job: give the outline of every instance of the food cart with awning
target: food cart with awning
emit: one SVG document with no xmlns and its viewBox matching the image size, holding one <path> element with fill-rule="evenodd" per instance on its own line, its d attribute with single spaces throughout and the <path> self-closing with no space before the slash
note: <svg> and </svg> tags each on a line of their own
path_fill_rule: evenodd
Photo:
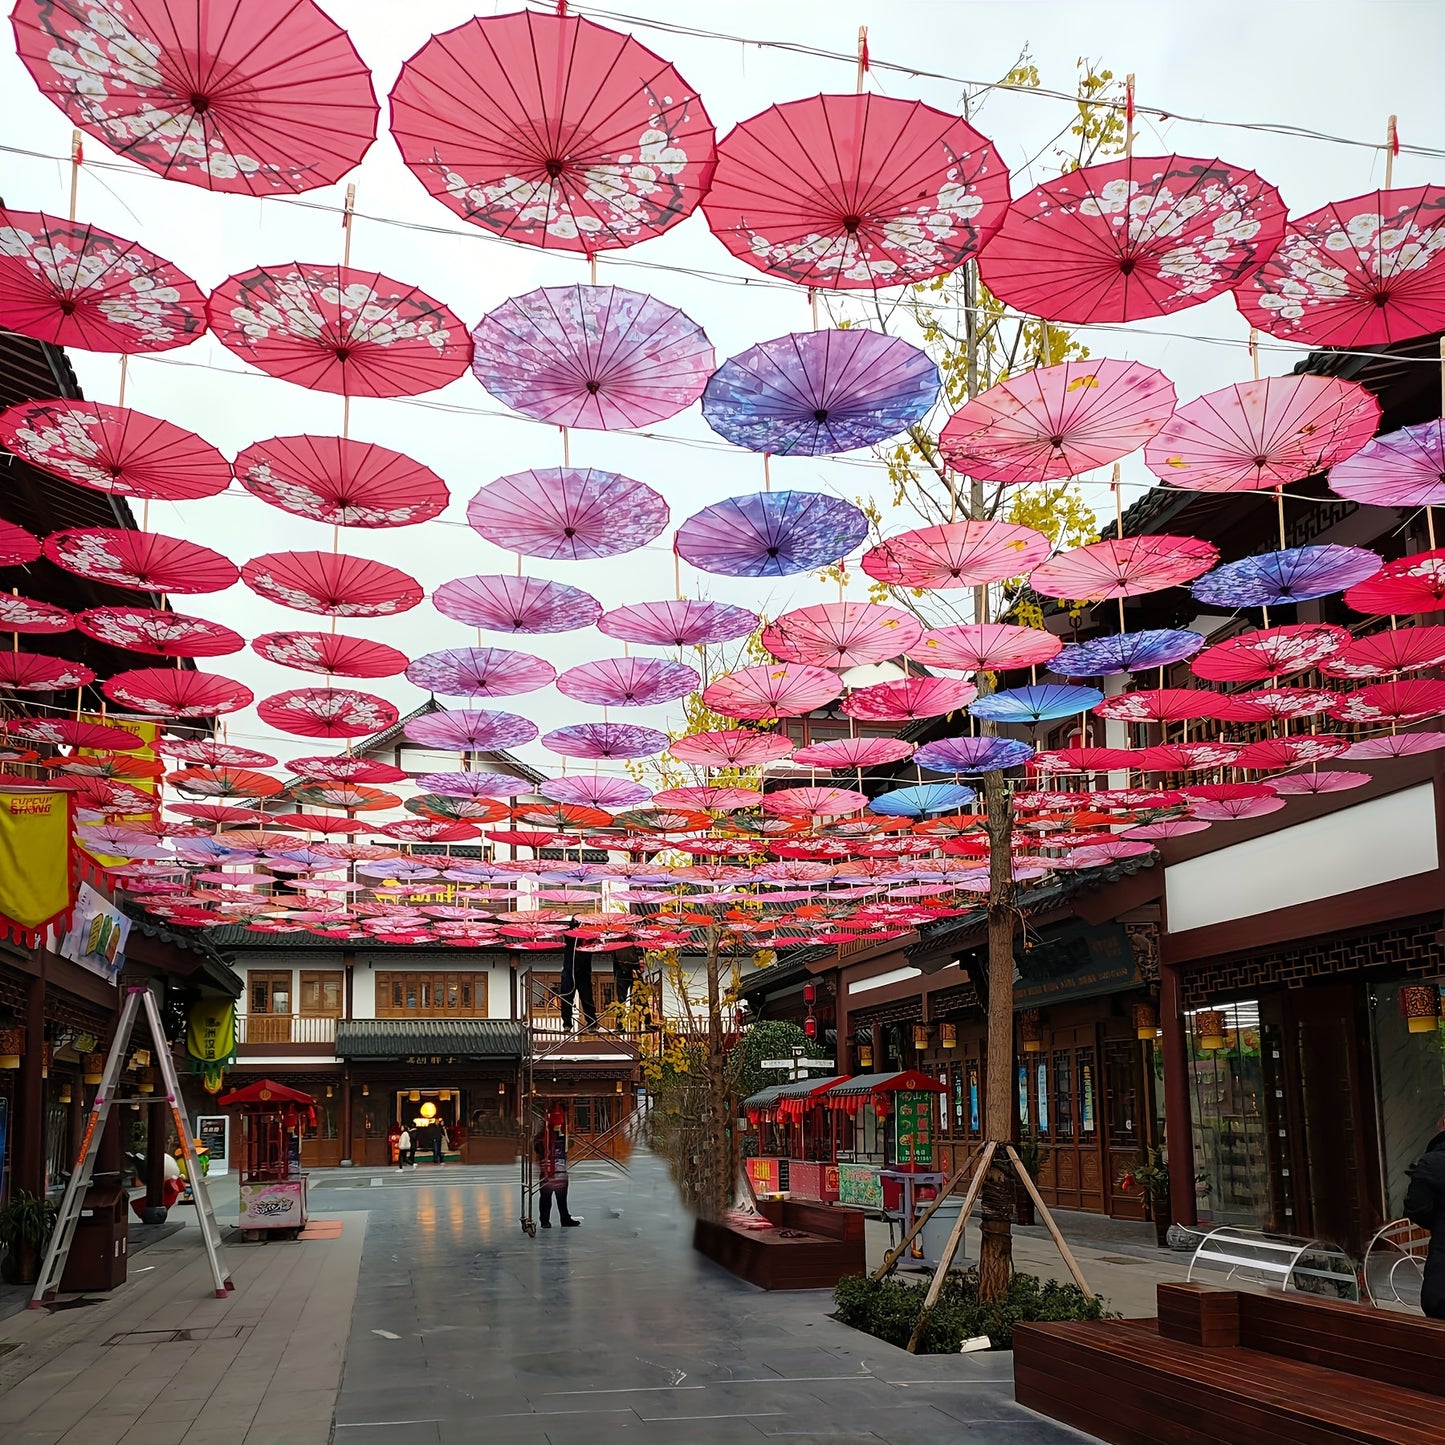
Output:
<svg viewBox="0 0 1445 1445">
<path fill-rule="evenodd" d="M 266 1078 L 220 1097 L 218 1107 L 240 1111 L 242 1122 L 242 1143 L 239 1182 L 239 1227 L 244 1234 L 258 1232 L 298 1234 L 308 1219 L 307 1178 L 300 1168 L 300 1134 L 302 1127 L 314 1128 L 317 1122 L 314 1097 Z"/>
<path fill-rule="evenodd" d="M 773 1113 L 773 1105 L 783 1085 L 771 1085 L 744 1099 L 741 1107 L 748 1130 L 755 1138 L 755 1150 L 745 1160 L 746 1173 L 757 1194 L 776 1194 L 787 1188 L 785 1131 Z"/>
</svg>

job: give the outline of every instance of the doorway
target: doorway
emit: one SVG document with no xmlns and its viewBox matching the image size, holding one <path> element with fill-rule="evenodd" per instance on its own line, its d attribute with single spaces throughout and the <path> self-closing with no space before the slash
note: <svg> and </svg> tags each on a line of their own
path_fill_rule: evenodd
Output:
<svg viewBox="0 0 1445 1445">
<path fill-rule="evenodd" d="M 403 1122 L 412 1134 L 416 1161 L 422 1164 L 432 1163 L 461 1162 L 466 1136 L 461 1090 L 437 1087 L 395 1091 L 395 1118 Z"/>
</svg>

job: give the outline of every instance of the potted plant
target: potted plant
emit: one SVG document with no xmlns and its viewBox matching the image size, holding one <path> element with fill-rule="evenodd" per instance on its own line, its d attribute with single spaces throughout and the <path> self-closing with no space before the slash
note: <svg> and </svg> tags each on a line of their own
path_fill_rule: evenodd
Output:
<svg viewBox="0 0 1445 1445">
<path fill-rule="evenodd" d="M 1126 1169 L 1117 1181 L 1118 1187 L 1127 1192 L 1138 1191 L 1144 1199 L 1147 1212 L 1154 1222 L 1157 1245 L 1162 1248 L 1167 1247 L 1167 1232 L 1169 1227 L 1170 1195 L 1170 1179 L 1168 1163 L 1160 1149 L 1146 1147 L 1144 1160 Z"/>
<path fill-rule="evenodd" d="M 38 1277 L 41 1262 L 57 1217 L 57 1206 L 50 1201 L 25 1191 L 18 1191 L 0 1210 L 0 1245 L 4 1250 L 4 1258 L 0 1265 L 0 1274 L 8 1284 L 33 1285 Z"/>
<path fill-rule="evenodd" d="M 1031 1179 L 1037 1183 L 1041 1168 L 1046 1158 L 1046 1152 L 1039 1143 L 1037 1133 L 1031 1129 L 1022 1134 L 1015 1150 L 1021 1163 Z M 1033 1199 L 1021 1181 L 1015 1179 L 1015 1206 L 1016 1222 L 1021 1225 L 1034 1225 L 1036 1221 Z"/>
</svg>

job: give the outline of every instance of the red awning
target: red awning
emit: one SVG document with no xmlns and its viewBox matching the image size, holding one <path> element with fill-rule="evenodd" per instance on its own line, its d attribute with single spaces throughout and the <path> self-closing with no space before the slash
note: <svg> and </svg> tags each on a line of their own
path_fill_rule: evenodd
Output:
<svg viewBox="0 0 1445 1445">
<path fill-rule="evenodd" d="M 842 1081 L 827 1090 L 821 1101 L 825 1107 L 847 1107 L 847 1101 L 863 1096 L 905 1092 L 946 1093 L 944 1085 L 920 1072 L 911 1070 L 893 1074 L 883 1073 L 862 1074 Z"/>
<path fill-rule="evenodd" d="M 217 1102 L 219 1107 L 251 1106 L 264 1109 L 269 1107 L 280 1113 L 287 1104 L 309 1108 L 315 1105 L 314 1096 L 291 1088 L 269 1079 L 264 1078 L 221 1097 Z"/>
</svg>

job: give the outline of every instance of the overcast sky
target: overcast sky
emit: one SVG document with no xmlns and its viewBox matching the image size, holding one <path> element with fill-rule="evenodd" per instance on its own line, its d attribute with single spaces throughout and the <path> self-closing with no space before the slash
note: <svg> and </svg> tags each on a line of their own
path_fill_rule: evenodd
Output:
<svg viewBox="0 0 1445 1445">
<path fill-rule="evenodd" d="M 1440 59 L 1445 53 L 1445 5 L 1438 0 L 1274 0 L 1206 5 L 1170 0 L 1133 4 L 1042 0 L 895 0 L 885 5 L 819 0 L 720 3 L 630 0 L 626 12 L 763 41 L 799 41 L 851 54 L 860 23 L 869 25 L 872 56 L 975 82 L 1002 77 L 1027 47 L 1046 87 L 1071 90 L 1080 55 L 1136 76 L 1139 104 L 1222 121 L 1270 122 L 1374 141 L 1395 111 L 1403 143 L 1445 148 Z M 511 5 L 331 0 L 324 7 L 351 32 L 383 102 L 379 138 L 351 178 L 360 214 L 438 227 L 437 235 L 358 218 L 351 262 L 423 287 L 471 325 L 506 298 L 540 285 L 586 281 L 585 261 L 503 243 L 434 202 L 402 163 L 387 131 L 385 100 L 401 64 L 434 33 Z M 401 617 L 339 623 L 339 629 L 389 642 L 412 655 L 476 642 L 475 632 L 436 613 L 429 594 L 453 576 L 514 570 L 516 561 L 466 528 L 465 504 L 480 486 L 508 472 L 562 464 L 557 430 L 509 415 L 469 374 L 442 391 L 412 400 L 354 401 L 350 434 L 403 451 L 430 466 L 449 483 L 453 503 L 441 521 L 386 531 L 343 529 L 341 550 L 401 565 L 422 581 L 429 600 Z M 81 175 L 78 215 L 150 246 L 209 287 L 256 263 L 340 261 L 338 216 L 283 202 L 214 194 L 129 167 Z M 126 404 L 194 429 L 230 455 L 269 435 L 339 432 L 342 400 L 260 375 L 207 337 L 182 350 L 132 359 Z M 722 359 L 760 341 L 811 325 L 806 294 L 636 267 L 632 261 L 706 270 L 740 282 L 757 278 L 712 238 L 700 212 L 659 239 L 599 258 L 599 281 L 652 292 L 704 326 Z M 1142 116 L 1136 151 L 1227 158 L 1273 181 L 1295 214 L 1382 184 L 1379 150 Z M 717 499 L 762 488 L 758 456 L 717 446 L 697 407 L 657 428 L 668 440 L 574 431 L 572 463 L 618 470 L 663 492 L 677 522 Z M 854 87 L 854 66 L 728 41 L 665 34 L 637 26 L 637 37 L 673 62 L 701 93 L 719 133 L 775 102 Z M 1093 354 L 1136 359 L 1165 369 L 1184 400 L 1247 375 L 1246 327 L 1227 297 L 1161 321 L 1089 336 Z M 235 487 L 218 499 L 151 507 L 151 528 L 213 545 L 240 564 L 264 550 L 331 547 L 331 529 L 282 513 Z M 673 595 L 669 534 L 642 552 L 587 565 L 528 561 L 527 573 L 584 586 L 607 607 Z M 7 35 L 0 58 L 0 137 L 10 147 L 68 156 L 70 123 L 36 92 Z M 974 120 L 1015 169 L 1067 121 L 1067 106 L 1055 99 L 992 94 Z M 178 609 L 223 621 L 250 638 L 268 630 L 326 628 L 326 622 L 262 600 L 240 585 L 225 593 L 175 599 Z M 763 584 L 684 573 L 686 590 L 770 613 L 836 597 L 836 588 L 804 576 Z M 11 207 L 66 213 L 69 166 L 0 151 L 0 193 Z M 774 460 L 773 486 L 827 489 L 848 497 L 886 488 L 886 478 L 860 454 L 849 460 Z M 485 643 L 540 652 L 560 669 L 621 648 L 592 630 L 538 639 L 487 634 Z M 202 665 L 245 681 L 259 697 L 320 680 L 261 660 L 249 651 Z M 528 713 L 544 729 L 602 715 L 551 690 L 487 705 Z M 960 84 L 875 70 L 870 89 L 957 110 Z M 229 719 L 229 738 L 291 757 L 326 747 L 269 733 L 249 711 Z M 115 356 L 71 353 L 87 398 L 114 402 L 119 372 Z M 1445 181 L 1445 162 L 1403 154 L 1394 165 L 1397 186 Z M 403 678 L 357 683 L 408 711 L 425 698 Z M 1301 351 L 1281 344 L 1263 354 L 1265 372 L 1287 372 Z M 674 707 L 612 713 L 618 719 L 666 726 Z M 345 183 L 297 199 L 338 208 Z M 1149 479 L 1139 454 L 1125 463 L 1125 477 L 1141 485 Z M 1014 173 L 1015 196 L 1052 172 Z M 535 745 L 522 753 L 554 771 L 556 762 Z M 87 136 L 87 159 L 110 157 Z M 573 7 L 609 24 L 600 9 Z"/>
</svg>

